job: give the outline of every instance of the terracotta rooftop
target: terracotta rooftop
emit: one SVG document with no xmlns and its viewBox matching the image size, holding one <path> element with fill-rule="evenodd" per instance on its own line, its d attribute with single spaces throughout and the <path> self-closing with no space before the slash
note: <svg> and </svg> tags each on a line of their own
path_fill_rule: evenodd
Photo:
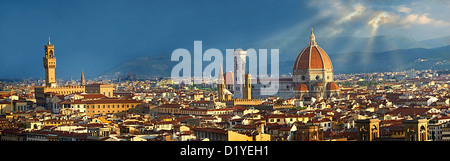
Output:
<svg viewBox="0 0 450 161">
<path fill-rule="evenodd" d="M 320 47 L 316 45 L 317 46 L 308 46 L 303 49 L 298 55 L 293 66 L 293 70 L 302 69 L 332 69 L 332 65 L 330 59 L 324 50 Z"/>
</svg>

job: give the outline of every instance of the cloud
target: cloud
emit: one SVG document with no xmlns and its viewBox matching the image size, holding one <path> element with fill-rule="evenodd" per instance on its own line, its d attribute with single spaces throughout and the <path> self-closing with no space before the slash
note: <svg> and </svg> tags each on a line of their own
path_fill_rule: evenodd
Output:
<svg viewBox="0 0 450 161">
<path fill-rule="evenodd" d="M 369 1 L 339 0 L 313 0 L 315 1 L 310 1 L 308 7 L 314 8 L 317 12 L 315 16 L 315 19 L 308 22 L 302 21 L 310 25 L 319 27 L 321 31 L 331 37 L 339 35 L 368 36 L 375 36 L 382 29 L 384 34 L 389 34 L 389 32 L 400 33 L 404 33 L 413 32 L 405 30 L 405 28 L 412 29 L 416 31 L 427 32 L 421 35 L 429 34 L 430 29 L 434 29 L 446 27 L 450 27 L 450 19 L 447 18 L 446 14 L 450 5 L 444 5 L 440 3 L 427 3 L 420 1 L 416 1 L 402 2 L 385 0 L 383 1 Z"/>
<path fill-rule="evenodd" d="M 391 14 L 387 12 L 383 11 L 377 11 L 368 22 L 367 24 L 372 28 L 372 32 L 371 35 L 373 36 L 375 35 L 377 31 L 380 26 L 381 25 L 386 24 L 390 24 L 397 21 L 396 20 L 399 18 L 394 14 Z"/>
<path fill-rule="evenodd" d="M 434 23 L 435 26 L 443 27 L 447 27 L 450 26 L 450 22 L 445 21 L 441 20 L 435 20 Z"/>
<path fill-rule="evenodd" d="M 419 16 L 418 14 L 409 14 L 409 15 L 399 23 L 403 24 L 407 24 L 416 22 Z"/>
<path fill-rule="evenodd" d="M 428 18 L 428 15 L 430 14 L 426 13 L 424 14 L 419 17 L 417 22 L 419 23 L 417 24 L 429 24 L 431 22 L 435 20 Z"/>
<path fill-rule="evenodd" d="M 354 11 L 341 18 L 338 22 L 339 23 L 341 23 L 352 20 L 352 19 L 360 17 L 362 15 L 366 9 L 367 8 L 360 4 L 358 4 L 354 7 Z"/>
<path fill-rule="evenodd" d="M 408 14 L 400 23 L 401 25 L 405 25 L 408 27 L 412 24 L 418 24 L 422 25 L 431 24 L 435 26 L 436 27 L 443 27 L 450 26 L 450 22 L 449 22 L 442 20 L 437 20 L 429 17 L 429 13 L 425 13 L 421 15 L 417 14 Z"/>
<path fill-rule="evenodd" d="M 397 10 L 398 12 L 409 13 L 411 12 L 411 8 L 409 8 L 404 5 L 401 5 L 397 7 Z"/>
</svg>

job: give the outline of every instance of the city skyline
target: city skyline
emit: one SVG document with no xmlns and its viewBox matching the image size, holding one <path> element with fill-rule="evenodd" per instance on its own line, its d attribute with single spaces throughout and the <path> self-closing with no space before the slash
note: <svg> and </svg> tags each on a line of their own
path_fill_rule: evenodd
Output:
<svg viewBox="0 0 450 161">
<path fill-rule="evenodd" d="M 15 13 L 14 7 L 26 7 L 30 9 L 7 18 L 0 28 L 0 53 L 6 53 L 0 69 L 0 141 L 197 141 L 265 141 L 268 145 L 205 147 L 189 144 L 158 149 L 177 153 L 172 157 L 200 157 L 257 155 L 271 157 L 279 149 L 269 142 L 331 141 L 450 141 L 450 36 L 445 37 L 450 23 L 439 9 L 450 8 L 450 3 L 436 0 L 425 3 L 421 1 L 394 2 L 388 1 L 290 1 L 283 3 L 265 0 L 261 2 L 245 1 L 191 3 L 184 1 L 130 1 L 94 2 L 89 6 L 73 1 L 51 1 L 22 3 L 0 2 L 0 21 L 4 13 Z M 35 9 L 44 6 L 52 9 L 46 10 Z M 41 43 L 41 37 L 46 34 L 45 42 Z M 10 52 L 15 47 L 19 52 Z M 5 32 L 8 28 L 15 31 Z M 23 39 L 26 34 L 30 39 Z"/>
<path fill-rule="evenodd" d="M 99 1 L 94 1 L 87 5 L 82 2 L 71 1 L 61 2 L 57 1 L 21 2 L 2 1 L 2 8 L 0 13 L 4 22 L 0 27 L 1 42 L 0 51 L 6 59 L 0 72 L 0 78 L 21 77 L 42 77 L 44 70 L 30 70 L 41 66 L 37 60 L 41 57 L 42 47 L 46 42 L 47 37 L 51 37 L 56 46 L 55 50 L 59 53 L 58 58 L 63 62 L 59 64 L 57 78 L 78 78 L 83 68 L 87 77 L 97 77 L 107 70 L 127 60 L 150 55 L 169 54 L 176 48 L 185 48 L 192 51 L 192 40 L 203 40 L 206 47 L 215 47 L 221 49 L 238 47 L 238 42 L 244 46 L 252 48 L 254 43 L 282 39 L 301 39 L 308 35 L 305 29 L 313 27 L 318 31 L 317 38 L 346 36 L 363 37 L 372 37 L 382 35 L 401 35 L 410 37 L 417 40 L 431 39 L 450 35 L 447 28 L 448 24 L 446 14 L 449 4 L 444 1 L 433 1 L 426 3 L 419 1 L 407 1 L 397 2 L 383 1 L 376 3 L 369 1 L 288 1 L 284 3 L 271 3 L 271 1 L 244 1 L 189 3 L 181 1 L 170 1 L 166 2 L 156 1 L 145 2 L 135 1 L 128 3 L 121 1 L 113 1 L 106 3 Z M 285 53 L 281 50 L 280 55 L 293 53 Z M 282 49 L 283 44 L 277 46 Z M 17 13 L 20 8 L 23 12 Z M 327 50 L 326 43 L 323 47 Z"/>
</svg>

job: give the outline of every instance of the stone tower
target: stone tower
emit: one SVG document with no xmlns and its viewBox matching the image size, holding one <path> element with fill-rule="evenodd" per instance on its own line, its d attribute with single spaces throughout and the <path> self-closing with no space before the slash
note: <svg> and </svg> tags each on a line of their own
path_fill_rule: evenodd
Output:
<svg viewBox="0 0 450 161">
<path fill-rule="evenodd" d="M 425 119 L 414 119 L 412 120 L 406 120 L 402 122 L 405 128 L 405 141 L 426 141 L 428 140 L 427 135 L 427 130 L 428 121 Z"/>
<path fill-rule="evenodd" d="M 251 99 L 251 74 L 245 74 L 245 79 L 243 87 L 243 99 Z"/>
<path fill-rule="evenodd" d="M 247 52 L 239 48 L 233 53 L 234 67 L 234 97 L 237 98 L 243 98 L 243 89 L 244 79 L 246 71 L 246 58 Z"/>
<path fill-rule="evenodd" d="M 380 137 L 379 122 L 381 121 L 377 119 L 366 119 L 364 120 L 357 120 L 355 121 L 357 130 L 357 136 L 358 140 L 363 141 L 372 141 L 375 139 Z"/>
<path fill-rule="evenodd" d="M 57 87 L 55 74 L 56 62 L 56 58 L 54 55 L 54 44 L 53 46 L 50 42 L 50 36 L 49 39 L 48 44 L 45 45 L 45 57 L 43 57 L 43 65 L 45 69 L 46 87 Z"/>
<path fill-rule="evenodd" d="M 220 67 L 218 77 L 218 97 L 219 101 L 224 101 L 225 99 L 225 84 L 224 80 L 223 73 L 222 65 L 220 65 Z"/>
</svg>

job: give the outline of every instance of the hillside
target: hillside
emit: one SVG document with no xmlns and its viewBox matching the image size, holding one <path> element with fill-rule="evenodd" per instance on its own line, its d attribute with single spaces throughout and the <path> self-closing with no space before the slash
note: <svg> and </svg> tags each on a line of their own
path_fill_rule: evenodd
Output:
<svg viewBox="0 0 450 161">
<path fill-rule="evenodd" d="M 367 38 L 356 38 L 342 37 L 332 40 L 326 39 L 318 42 L 331 58 L 335 73 L 382 72 L 414 69 L 418 70 L 425 69 L 448 69 L 450 66 L 450 46 L 441 47 L 428 49 L 419 42 L 406 37 L 394 36 L 378 36 L 371 40 Z M 171 54 L 162 54 L 162 55 L 143 57 L 134 59 L 123 63 L 103 73 L 103 75 L 116 76 L 128 73 L 133 73 L 139 76 L 149 76 L 153 77 L 170 76 L 171 70 L 178 62 L 171 62 L 170 59 Z M 254 49 L 265 48 L 270 49 L 278 46 L 280 50 L 280 74 L 285 74 L 292 73 L 292 66 L 297 55 L 306 45 L 306 42 L 300 42 L 300 40 L 279 40 L 255 45 Z M 374 47 L 369 47 L 368 41 L 371 41 Z M 210 63 L 203 63 L 204 67 Z"/>
<path fill-rule="evenodd" d="M 377 53 L 365 52 L 354 52 L 329 55 L 332 61 L 335 74 L 342 73 L 340 74 L 357 73 L 384 72 L 408 70 L 413 69 L 417 70 L 430 69 L 450 69 L 450 46 L 443 47 L 430 49 L 419 48 L 413 49 L 402 49 Z M 290 61 L 285 61 L 280 63 L 280 73 L 292 73 L 292 64 L 294 64 L 294 60 Z"/>
<path fill-rule="evenodd" d="M 425 40 L 423 40 L 419 42 L 431 48 L 433 48 L 445 46 L 450 45 L 450 36 L 448 36 L 444 37 L 437 38 Z"/>
<path fill-rule="evenodd" d="M 428 47 L 409 37 L 401 36 L 396 36 L 386 35 L 384 36 L 377 36 L 373 38 L 345 37 L 333 37 L 335 38 L 328 37 L 320 38 L 316 38 L 317 43 L 330 55 L 353 52 L 381 52 L 394 50 L 401 49 L 422 48 L 426 48 Z M 251 45 L 253 48 L 258 49 L 262 48 L 265 49 L 280 49 L 280 60 L 283 61 L 289 60 L 296 57 L 301 50 L 307 45 L 309 39 L 299 39 L 295 40 L 283 39 L 281 40 L 276 40 L 264 42 L 259 43 Z"/>
</svg>

